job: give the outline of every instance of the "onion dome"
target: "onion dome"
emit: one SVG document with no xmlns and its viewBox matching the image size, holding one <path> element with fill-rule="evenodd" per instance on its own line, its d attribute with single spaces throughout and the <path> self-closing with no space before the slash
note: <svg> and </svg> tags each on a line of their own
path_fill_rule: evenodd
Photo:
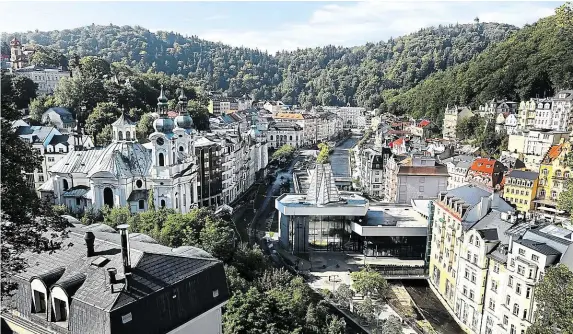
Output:
<svg viewBox="0 0 573 334">
<path fill-rule="evenodd" d="M 178 99 L 179 100 L 178 104 L 179 114 L 175 119 L 175 124 L 177 128 L 187 129 L 191 129 L 193 126 L 193 121 L 191 117 L 188 113 L 187 110 L 187 98 L 185 95 L 183 90 L 182 89 L 180 95 Z"/>
<path fill-rule="evenodd" d="M 171 133 L 174 128 L 174 123 L 172 119 L 168 118 L 159 118 L 154 120 L 153 125 L 154 128 L 156 132 L 167 133 Z"/>
</svg>

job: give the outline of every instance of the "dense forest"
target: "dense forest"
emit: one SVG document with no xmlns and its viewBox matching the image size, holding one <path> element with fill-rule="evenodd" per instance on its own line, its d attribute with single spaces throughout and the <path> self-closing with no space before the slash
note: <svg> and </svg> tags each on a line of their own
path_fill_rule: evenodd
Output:
<svg viewBox="0 0 573 334">
<path fill-rule="evenodd" d="M 538 96 L 550 96 L 558 89 L 573 89 L 573 16 L 573 12 L 570 5 L 565 5 L 556 10 L 556 15 L 542 19 L 532 25 L 527 26 L 512 35 L 505 41 L 495 44 L 468 62 L 434 73 L 414 88 L 407 90 L 386 90 L 383 95 L 390 110 L 398 113 L 407 112 L 416 116 L 428 116 L 441 123 L 443 111 L 447 104 L 469 105 L 475 108 L 481 103 L 492 98 L 505 98 L 516 101 Z"/>
<path fill-rule="evenodd" d="M 174 80 L 198 88 L 198 92 L 216 90 L 235 95 L 249 94 L 256 99 L 279 99 L 288 104 L 297 104 L 307 107 L 313 105 L 351 105 L 428 117 L 441 124 L 445 104 L 460 104 L 474 107 L 493 98 L 521 99 L 552 94 L 557 89 L 573 87 L 573 49 L 572 12 L 570 3 L 556 9 L 557 14 L 520 29 L 507 24 L 481 23 L 477 17 L 474 23 L 425 28 L 411 34 L 381 42 L 351 48 L 331 46 L 279 52 L 274 55 L 258 50 L 233 47 L 200 39 L 196 36 L 187 37 L 171 32 L 153 32 L 138 26 L 91 26 L 61 31 L 2 34 L 3 50 L 7 47 L 6 42 L 16 34 L 23 42 L 37 45 L 43 51 L 32 59 L 34 63 L 60 65 L 67 60 L 54 56 L 59 52 L 65 54 L 72 64 L 75 58 L 93 55 L 99 56 L 126 72 L 146 74 L 164 73 L 161 81 Z M 145 104 L 153 105 L 150 94 Z"/>
<path fill-rule="evenodd" d="M 203 40 L 195 36 L 187 37 L 171 32 L 153 32 L 138 26 L 88 26 L 71 30 L 2 34 L 2 42 L 8 42 L 15 34 L 24 43 L 35 44 L 45 49 L 55 49 L 69 57 L 100 56 L 111 63 L 120 62 L 142 72 L 151 70 L 194 80 L 202 89 L 227 91 L 231 95 L 251 94 L 255 99 L 279 99 L 288 104 L 356 105 L 377 108 L 382 103 L 381 92 L 386 89 L 411 88 L 432 73 L 470 60 L 490 45 L 503 40 L 518 29 L 514 26 L 495 23 L 481 23 L 477 20 L 472 24 L 460 24 L 427 28 L 411 34 L 381 42 L 351 48 L 331 46 L 303 49 L 271 55 L 259 50 L 232 47 Z M 46 60 L 38 57 L 32 61 L 44 65 Z"/>
</svg>

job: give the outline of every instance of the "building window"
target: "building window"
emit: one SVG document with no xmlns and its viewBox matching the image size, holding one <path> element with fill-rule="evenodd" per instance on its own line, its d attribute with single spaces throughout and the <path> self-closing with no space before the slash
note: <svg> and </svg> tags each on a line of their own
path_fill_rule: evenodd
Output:
<svg viewBox="0 0 573 334">
<path fill-rule="evenodd" d="M 465 286 L 463 286 L 463 295 L 466 296 L 467 294 L 467 287 Z"/>
<path fill-rule="evenodd" d="M 35 290 L 32 290 L 34 295 L 33 298 L 34 313 L 45 313 L 46 311 L 46 293 Z"/>
<path fill-rule="evenodd" d="M 491 288 L 491 289 L 493 292 L 497 292 L 498 285 L 496 281 L 492 281 Z"/>
<path fill-rule="evenodd" d="M 510 295 L 507 295 L 506 298 L 506 305 L 509 306 L 510 304 L 511 299 Z"/>
<path fill-rule="evenodd" d="M 529 299 L 531 294 L 531 287 L 527 287 L 526 290 L 526 298 Z"/>
<path fill-rule="evenodd" d="M 510 266 L 513 267 L 515 266 L 515 259 L 512 258 L 510 261 Z"/>
<path fill-rule="evenodd" d="M 489 307 L 492 311 L 495 310 L 495 303 L 491 297 L 489 300 Z"/>
<path fill-rule="evenodd" d="M 79 206 L 81 205 L 81 199 L 80 198 L 76 198 L 76 205 Z"/>
<path fill-rule="evenodd" d="M 525 269 L 523 266 L 519 265 L 518 264 L 518 268 L 517 270 L 518 274 L 522 275 L 523 277 Z"/>
<path fill-rule="evenodd" d="M 57 298 L 53 298 L 53 302 L 54 312 L 53 311 L 55 321 L 58 322 L 62 322 L 67 320 L 67 305 L 66 301 L 61 300 Z"/>
<path fill-rule="evenodd" d="M 476 282 L 476 277 L 475 273 L 472 273 L 471 278 L 471 282 L 474 283 Z"/>
<path fill-rule="evenodd" d="M 516 334 L 516 330 L 514 325 L 513 324 L 511 325 L 510 334 Z"/>
<path fill-rule="evenodd" d="M 160 203 L 162 209 L 163 208 L 166 206 L 165 200 L 162 199 Z"/>
<path fill-rule="evenodd" d="M 494 263 L 493 271 L 496 273 L 499 273 L 499 265 L 498 263 Z"/>
<path fill-rule="evenodd" d="M 41 182 L 44 182 L 44 176 L 43 175 L 39 175 L 38 179 L 40 183 Z"/>
<path fill-rule="evenodd" d="M 504 315 L 503 320 L 503 325 L 507 326 L 508 324 L 508 316 L 506 315 Z"/>
<path fill-rule="evenodd" d="M 513 276 L 510 275 L 508 279 L 508 286 L 511 287 L 513 286 Z"/>
<path fill-rule="evenodd" d="M 159 167 L 160 166 L 164 166 L 164 155 L 163 153 L 159 153 L 158 158 Z"/>
<path fill-rule="evenodd" d="M 477 264 L 477 260 L 478 260 L 477 254 L 474 254 L 473 257 L 473 263 L 476 264 Z"/>
<path fill-rule="evenodd" d="M 138 204 L 138 208 L 141 210 L 142 210 L 146 207 L 145 206 L 144 200 L 139 200 Z"/>
<path fill-rule="evenodd" d="M 519 248 L 518 253 L 520 254 L 518 255 L 523 255 L 524 257 L 525 253 L 525 250 L 523 248 Z"/>
<path fill-rule="evenodd" d="M 55 162 L 55 158 L 53 157 L 48 157 L 48 162 Z"/>
<path fill-rule="evenodd" d="M 516 302 L 513 307 L 513 314 L 517 316 L 518 316 L 519 312 L 519 306 Z"/>
<path fill-rule="evenodd" d="M 520 283 L 516 283 L 516 293 L 519 295 L 521 295 L 521 285 Z"/>
<path fill-rule="evenodd" d="M 62 183 L 63 187 L 64 190 L 68 190 L 69 187 L 68 182 L 66 179 L 63 179 Z"/>
<path fill-rule="evenodd" d="M 531 260 L 536 262 L 540 259 L 539 258 L 537 255 L 533 254 L 532 255 Z"/>
<path fill-rule="evenodd" d="M 123 135 L 122 131 L 119 131 L 118 134 L 118 138 L 119 140 L 123 140 Z"/>
<path fill-rule="evenodd" d="M 474 292 L 475 291 L 471 290 L 469 292 L 469 297 L 472 301 L 474 298 Z"/>
</svg>

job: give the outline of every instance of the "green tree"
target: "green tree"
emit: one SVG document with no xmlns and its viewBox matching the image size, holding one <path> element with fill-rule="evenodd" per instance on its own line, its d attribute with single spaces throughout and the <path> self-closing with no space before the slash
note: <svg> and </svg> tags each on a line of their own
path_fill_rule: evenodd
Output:
<svg viewBox="0 0 573 334">
<path fill-rule="evenodd" d="M 110 226 L 114 228 L 119 225 L 126 224 L 130 222 L 131 213 L 128 207 L 117 207 L 109 208 L 107 205 L 102 208 L 103 221 L 105 224 Z"/>
<path fill-rule="evenodd" d="M 223 325 L 224 333 L 233 334 L 260 333 L 260 334 L 272 332 L 277 333 L 282 333 L 277 332 L 271 319 L 273 311 L 276 307 L 272 304 L 267 295 L 261 292 L 254 287 L 249 289 L 246 293 L 238 292 L 231 296 L 226 306 L 226 311 L 223 316 Z"/>
<path fill-rule="evenodd" d="M 473 116 L 467 117 L 460 120 L 456 128 L 456 134 L 457 138 L 464 140 L 465 139 L 472 139 L 476 137 L 480 133 L 480 129 L 483 129 L 481 121 L 481 118 L 478 114 Z"/>
<path fill-rule="evenodd" d="M 326 144 L 325 143 L 321 143 L 317 146 L 319 147 L 319 153 L 317 157 L 316 163 L 319 164 L 325 164 L 329 163 L 329 156 L 331 151 L 330 147 Z"/>
<path fill-rule="evenodd" d="M 27 251 L 36 252 L 53 251 L 58 249 L 65 241 L 67 221 L 53 212 L 52 205 L 38 198 L 35 189 L 29 185 L 23 172 L 31 172 L 40 167 L 41 158 L 36 150 L 33 150 L 30 144 L 21 140 L 11 127 L 11 122 L 20 119 L 20 113 L 13 108 L 17 101 L 25 100 L 23 94 L 28 94 L 11 84 L 11 80 L 2 74 L 2 92 L 1 105 L 2 115 L 0 119 L 1 127 L 1 153 L 0 157 L 2 166 L 0 194 L 2 199 L 1 221 L 1 257 L 2 299 L 14 291 L 15 283 L 8 278 L 24 269 L 27 265 L 27 260 L 21 255 Z"/>
<path fill-rule="evenodd" d="M 109 133 L 104 133 L 104 130 L 107 126 L 112 124 L 119 116 L 120 112 L 115 103 L 103 102 L 102 103 L 98 103 L 94 110 L 90 113 L 86 121 L 85 129 L 87 133 L 91 135 L 94 140 L 94 145 L 98 146 L 102 146 L 106 143 L 101 142 L 101 144 L 98 139 L 111 140 L 111 137 L 109 137 Z"/>
<path fill-rule="evenodd" d="M 381 327 L 381 333 L 386 334 L 399 334 L 403 333 L 402 325 L 401 320 L 397 316 L 391 315 L 384 321 L 384 322 Z"/>
<path fill-rule="evenodd" d="M 23 76 L 16 76 L 3 73 L 1 78 L 2 84 L 2 100 L 10 101 L 17 109 L 27 108 L 32 99 L 36 98 L 36 92 L 38 85 L 28 78 Z"/>
<path fill-rule="evenodd" d="M 573 273 L 565 264 L 561 264 L 549 268 L 542 280 L 535 289 L 536 293 L 535 300 L 537 304 L 537 310 L 535 315 L 534 324 L 526 330 L 528 334 L 551 334 L 556 333 L 569 334 L 573 334 Z"/>
<path fill-rule="evenodd" d="M 29 114 L 31 119 L 39 124 L 41 122 L 43 113 L 48 109 L 55 106 L 55 102 L 52 96 L 48 95 L 41 95 L 31 100 L 29 107 Z"/>
<path fill-rule="evenodd" d="M 199 131 L 204 131 L 209 130 L 209 119 L 210 115 L 207 107 L 199 101 L 195 100 L 189 100 L 188 103 L 188 108 L 190 116 L 192 117 L 195 129 Z"/>
<path fill-rule="evenodd" d="M 229 223 L 221 219 L 209 217 L 206 221 L 204 227 L 200 233 L 200 239 L 202 248 L 217 258 L 227 262 L 232 258 L 234 250 L 235 238 L 234 230 L 232 228 Z"/>
<path fill-rule="evenodd" d="M 348 284 L 342 283 L 341 283 L 334 293 L 336 300 L 342 307 L 347 308 L 349 307 L 355 294 Z"/>
<path fill-rule="evenodd" d="M 351 278 L 353 282 L 353 286 L 356 291 L 361 294 L 365 296 L 374 296 L 378 298 L 384 298 L 386 294 L 388 287 L 388 283 L 381 274 L 373 270 L 368 267 L 366 267 L 361 270 L 356 272 L 351 272 Z"/>
<path fill-rule="evenodd" d="M 236 249 L 233 258 L 232 263 L 242 277 L 246 278 L 248 281 L 252 281 L 262 276 L 265 271 L 271 267 L 266 256 L 257 245 L 250 247 L 246 243 L 241 243 Z"/>
<path fill-rule="evenodd" d="M 559 209 L 563 210 L 569 213 L 573 219 L 573 180 L 567 180 L 565 184 L 565 190 L 560 193 L 559 195 L 558 204 Z"/>
<path fill-rule="evenodd" d="M 32 55 L 30 61 L 34 65 L 42 67 L 67 67 L 68 63 L 66 57 L 54 48 L 37 45 L 35 47 L 35 51 Z"/>
<path fill-rule="evenodd" d="M 113 137 L 113 130 L 112 126 L 108 124 L 109 125 L 105 125 L 101 131 L 95 135 L 94 145 L 96 142 L 98 146 L 105 146 L 109 145 L 112 141 Z"/>
<path fill-rule="evenodd" d="M 252 284 L 247 281 L 246 279 L 241 276 L 236 267 L 229 265 L 225 265 L 225 272 L 229 289 L 232 295 L 239 291 L 244 293 L 248 291 Z"/>
<path fill-rule="evenodd" d="M 344 320 L 340 318 L 335 316 L 331 316 L 330 318 L 329 316 L 328 326 L 326 330 L 326 334 L 342 334 L 346 333 L 346 324 Z"/>
<path fill-rule="evenodd" d="M 155 201 L 153 191 L 153 189 L 150 189 L 148 195 L 148 209 L 151 211 L 155 211 Z"/>
<path fill-rule="evenodd" d="M 154 118 L 151 113 L 145 113 L 141 118 L 137 124 L 136 128 L 136 132 L 138 140 L 141 141 L 145 142 L 149 136 L 154 130 L 153 126 Z"/>
<path fill-rule="evenodd" d="M 371 298 L 370 297 L 366 297 L 363 301 L 354 305 L 354 309 L 355 313 L 361 317 L 365 322 L 370 323 L 374 320 L 376 316 L 375 311 L 375 306 Z"/>
<path fill-rule="evenodd" d="M 277 161 L 283 159 L 291 159 L 294 154 L 296 150 L 294 147 L 288 144 L 285 144 L 278 149 L 272 154 L 271 159 Z"/>
<path fill-rule="evenodd" d="M 104 218 L 103 217 L 102 211 L 97 209 L 93 207 L 88 207 L 85 211 L 81 219 L 81 223 L 85 225 L 89 225 L 94 224 L 99 222 L 103 222 Z"/>
<path fill-rule="evenodd" d="M 107 61 L 102 58 L 93 56 L 89 56 L 81 58 L 79 66 L 80 66 L 81 76 L 85 78 L 96 79 L 102 79 L 106 78 L 111 75 L 111 66 Z"/>
</svg>

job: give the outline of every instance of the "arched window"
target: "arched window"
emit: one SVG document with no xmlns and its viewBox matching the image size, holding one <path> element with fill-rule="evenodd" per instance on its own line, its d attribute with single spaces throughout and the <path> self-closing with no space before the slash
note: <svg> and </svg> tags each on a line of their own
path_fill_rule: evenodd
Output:
<svg viewBox="0 0 573 334">
<path fill-rule="evenodd" d="M 163 153 L 159 153 L 158 158 L 158 162 L 159 166 L 164 166 L 164 155 Z"/>
<path fill-rule="evenodd" d="M 562 173 L 561 170 L 557 170 L 555 173 L 556 177 L 561 177 Z"/>
<path fill-rule="evenodd" d="M 178 198 L 175 198 L 175 201 L 176 209 L 178 209 Z"/>
<path fill-rule="evenodd" d="M 557 191 L 553 190 L 551 192 L 551 197 L 552 199 L 556 199 L 557 197 Z"/>
<path fill-rule="evenodd" d="M 145 208 L 145 204 L 144 200 L 139 200 L 138 206 L 140 210 L 146 209 Z"/>
<path fill-rule="evenodd" d="M 293 138 L 291 134 L 289 137 L 291 139 L 288 139 L 292 141 Z"/>
<path fill-rule="evenodd" d="M 104 204 L 111 208 L 114 206 L 114 195 L 112 189 L 108 187 L 106 187 L 103 192 Z"/>
<path fill-rule="evenodd" d="M 568 171 L 567 171 L 564 173 L 564 177 L 567 178 L 571 177 L 570 176 L 570 172 Z"/>
<path fill-rule="evenodd" d="M 180 146 L 179 149 L 180 152 L 183 152 L 184 151 L 184 147 L 182 146 Z"/>
<path fill-rule="evenodd" d="M 66 179 L 63 179 L 62 184 L 63 184 L 63 188 L 64 190 L 68 190 L 69 187 L 68 182 Z"/>
<path fill-rule="evenodd" d="M 160 202 L 161 208 L 164 208 L 166 205 L 165 200 L 162 199 Z"/>
<path fill-rule="evenodd" d="M 129 131 L 126 131 L 126 140 L 131 140 L 131 135 Z"/>
<path fill-rule="evenodd" d="M 136 183 L 137 188 L 141 188 L 143 184 L 142 180 L 137 180 Z"/>
<path fill-rule="evenodd" d="M 270 138 L 271 142 L 273 139 L 273 135 L 271 135 Z"/>
<path fill-rule="evenodd" d="M 543 175 L 547 175 L 548 173 L 548 169 L 543 169 L 542 172 Z"/>
<path fill-rule="evenodd" d="M 544 198 L 546 194 L 545 190 L 543 189 L 541 189 L 540 193 L 539 193 L 541 198 Z"/>
<path fill-rule="evenodd" d="M 471 245 L 473 242 L 473 236 L 474 235 L 470 236 L 470 240 L 469 241 Z"/>
<path fill-rule="evenodd" d="M 122 131 L 118 131 L 118 138 L 119 140 L 123 140 L 123 135 Z"/>
</svg>

